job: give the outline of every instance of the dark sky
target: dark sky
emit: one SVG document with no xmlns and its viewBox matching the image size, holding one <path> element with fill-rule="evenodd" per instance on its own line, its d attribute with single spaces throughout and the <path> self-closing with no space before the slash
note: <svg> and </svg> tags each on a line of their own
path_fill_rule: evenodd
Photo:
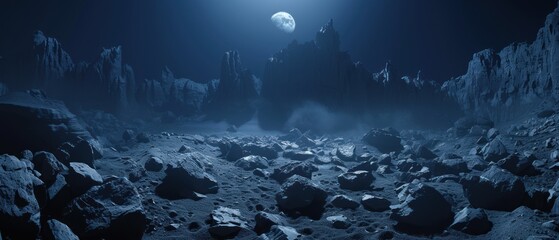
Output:
<svg viewBox="0 0 559 240">
<path fill-rule="evenodd" d="M 45 34 L 57 38 L 76 61 L 93 61 L 103 47 L 122 45 L 126 62 L 132 65 L 140 78 L 157 78 L 163 66 L 169 66 L 175 75 L 203 81 L 218 77 L 222 53 L 231 49 L 239 49 L 244 65 L 258 75 L 262 75 L 266 59 L 295 39 L 304 42 L 314 39 L 315 32 L 332 17 L 341 36 L 342 50 L 349 51 L 354 60 L 363 62 L 370 71 L 379 71 L 388 59 L 403 73 L 414 74 L 421 69 L 425 76 L 440 81 L 463 74 L 473 53 L 486 48 L 501 48 L 515 41 L 533 41 L 547 14 L 554 10 L 557 0 L 334 0 L 48 0 L 2 0 L 0 4 L 0 56 L 9 56 L 17 46 L 30 41 L 33 30 L 42 30 Z M 277 11 L 289 11 L 297 21 L 297 27 L 294 33 L 286 34 L 275 28 L 269 17 Z"/>
</svg>

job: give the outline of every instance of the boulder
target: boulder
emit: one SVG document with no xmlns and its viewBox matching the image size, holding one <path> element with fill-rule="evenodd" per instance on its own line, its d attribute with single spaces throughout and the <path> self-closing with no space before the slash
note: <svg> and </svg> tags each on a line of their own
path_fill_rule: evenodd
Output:
<svg viewBox="0 0 559 240">
<path fill-rule="evenodd" d="M 16 239 L 36 239 L 40 228 L 39 224 L 34 218 L 40 215 L 40 210 L 34 190 L 38 180 L 35 176 L 32 169 L 27 164 L 13 156 L 7 155 L 0 155 L 0 186 L 2 190 L 0 192 L 0 230 L 5 237 Z"/>
<path fill-rule="evenodd" d="M 344 209 L 356 209 L 361 205 L 356 201 L 347 196 L 343 195 L 336 195 L 330 200 L 330 204 L 335 207 L 337 208 Z"/>
<path fill-rule="evenodd" d="M 330 216 L 325 219 L 331 223 L 333 228 L 338 229 L 346 229 L 350 227 L 351 225 L 351 223 L 346 216 L 342 215 L 336 215 L 334 216 Z"/>
<path fill-rule="evenodd" d="M 103 182 L 101 175 L 95 170 L 90 167 L 86 164 L 77 162 L 71 162 L 69 165 L 69 174 L 65 177 L 71 189 L 76 195 L 80 195 L 88 190 L 92 187 L 97 185 L 101 185 Z"/>
<path fill-rule="evenodd" d="M 295 214 L 299 214 L 310 217 L 312 219 L 319 219 L 324 211 L 324 207 L 328 193 L 309 179 L 299 176 L 292 176 L 283 185 L 282 183 L 281 191 L 277 193 L 275 198 L 278 205 L 279 209 L 289 215 Z"/>
<path fill-rule="evenodd" d="M 263 144 L 248 143 L 248 144 L 243 145 L 243 149 L 246 153 L 250 155 L 254 155 L 264 157 L 270 160 L 278 158 L 278 153 L 272 146 Z"/>
<path fill-rule="evenodd" d="M 418 145 L 414 150 L 414 155 L 418 157 L 418 158 L 422 158 L 427 160 L 431 160 L 437 157 L 439 157 L 438 156 L 425 146 L 421 145 Z"/>
<path fill-rule="evenodd" d="M 285 226 L 275 225 L 273 226 L 272 226 L 269 232 L 260 236 L 259 236 L 258 240 L 289 240 L 295 240 L 299 239 L 302 235 L 301 234 L 297 232 L 297 230 L 291 227 Z"/>
<path fill-rule="evenodd" d="M 356 153 L 355 152 L 356 148 L 355 145 L 351 144 L 349 144 L 347 145 L 339 146 L 336 150 L 336 156 L 342 160 L 343 161 L 354 161 L 356 157 Z"/>
<path fill-rule="evenodd" d="M 492 210 L 511 211 L 522 205 L 527 196 L 524 184 L 521 179 L 520 179 L 509 172 L 496 166 L 492 166 L 480 176 L 472 176 L 464 178 L 460 181 L 462 185 L 464 192 L 472 207 Z"/>
<path fill-rule="evenodd" d="M 79 240 L 79 237 L 75 235 L 69 227 L 65 224 L 55 219 L 52 219 L 47 221 L 45 225 L 45 229 L 42 230 L 42 233 L 43 239 L 48 240 Z"/>
<path fill-rule="evenodd" d="M 99 239 L 103 238 L 118 239 L 141 239 L 147 226 L 146 215 L 142 204 L 142 200 L 137 190 L 131 182 L 125 178 L 110 177 L 104 181 L 104 185 L 94 186 L 88 191 L 71 202 L 64 211 L 61 221 L 69 226 L 80 239 Z"/>
<path fill-rule="evenodd" d="M 407 187 L 398 194 L 402 196 L 400 204 L 392 206 L 392 210 L 391 219 L 397 221 L 396 228 L 404 232 L 425 234 L 441 232 L 451 224 L 454 215 L 452 211 L 451 206 L 439 191 L 428 185 L 418 182 L 414 182 L 407 185 Z"/>
<path fill-rule="evenodd" d="M 51 153 L 42 151 L 38 152 L 33 156 L 32 161 L 34 165 L 34 169 L 41 174 L 40 179 L 44 182 L 48 184 L 52 183 L 55 179 L 58 174 L 65 173 L 69 170 L 65 165 L 58 161 L 56 157 Z"/>
<path fill-rule="evenodd" d="M 294 150 L 286 150 L 288 151 L 284 151 L 283 156 L 285 158 L 298 161 L 303 161 L 314 158 L 315 156 L 316 155 L 312 152 L 307 150 L 308 151 Z"/>
<path fill-rule="evenodd" d="M 354 191 L 367 190 L 371 189 L 371 185 L 375 179 L 371 172 L 365 171 L 358 171 L 354 172 L 349 172 L 338 175 L 338 181 L 340 188 Z"/>
<path fill-rule="evenodd" d="M 212 211 L 210 215 L 210 226 L 208 230 L 211 235 L 216 238 L 222 239 L 227 238 L 234 238 L 244 227 L 244 229 L 248 228 L 247 223 L 243 218 L 239 210 L 223 207 L 219 207 Z"/>
<path fill-rule="evenodd" d="M 168 165 L 165 171 L 166 175 L 159 186 L 156 189 L 156 194 L 164 198 L 172 199 L 193 198 L 197 198 L 198 194 L 218 193 L 218 183 L 213 176 L 212 176 L 205 171 L 204 166 L 197 158 L 187 158 Z"/>
<path fill-rule="evenodd" d="M 491 162 L 495 162 L 499 160 L 508 156 L 509 154 L 505 145 L 499 139 L 495 139 L 485 145 L 482 149 L 482 155 L 485 161 Z"/>
<path fill-rule="evenodd" d="M 396 152 L 400 152 L 403 148 L 400 137 L 389 132 L 384 130 L 378 129 L 372 129 L 364 135 L 362 139 L 365 143 L 374 147 L 378 149 L 380 152 L 385 153 Z"/>
<path fill-rule="evenodd" d="M 303 133 L 298 129 L 296 128 L 289 130 L 288 134 L 278 137 L 278 140 L 285 141 L 295 142 L 296 141 L 303 136 Z"/>
<path fill-rule="evenodd" d="M 480 235 L 488 233 L 492 229 L 493 223 L 489 220 L 487 215 L 483 209 L 472 208 L 466 207 L 456 214 L 454 218 L 454 222 L 451 224 L 450 228 L 472 235 Z"/>
<path fill-rule="evenodd" d="M 258 234 L 266 233 L 269 232 L 272 227 L 273 226 L 278 225 L 282 226 L 287 225 L 286 221 L 282 216 L 265 212 L 258 212 L 260 213 L 256 214 L 255 219 L 256 224 L 254 228 L 255 232 Z"/>
<path fill-rule="evenodd" d="M 310 163 L 306 162 L 297 162 L 293 163 L 289 163 L 275 169 L 269 177 L 279 182 L 282 182 L 292 176 L 296 175 L 304 177 L 312 180 L 312 173 L 318 171 L 318 168 L 314 165 Z"/>
<path fill-rule="evenodd" d="M 252 155 L 244 157 L 243 157 L 236 161 L 234 165 L 243 169 L 247 171 L 251 171 L 256 169 L 258 168 L 263 169 L 268 168 L 268 162 L 266 158 L 259 156 Z"/>
<path fill-rule="evenodd" d="M 162 160 L 158 157 L 154 156 L 150 156 L 146 161 L 144 165 L 144 168 L 148 171 L 154 172 L 158 172 L 162 170 L 164 166 L 164 164 Z"/>
<path fill-rule="evenodd" d="M 366 194 L 361 198 L 361 203 L 366 210 L 374 212 L 382 212 L 390 209 L 391 202 L 388 200 L 384 198 Z"/>
</svg>

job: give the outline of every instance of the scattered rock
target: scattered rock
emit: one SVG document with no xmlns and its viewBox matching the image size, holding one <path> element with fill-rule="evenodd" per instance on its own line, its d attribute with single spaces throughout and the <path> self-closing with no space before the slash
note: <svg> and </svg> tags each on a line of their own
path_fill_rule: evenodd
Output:
<svg viewBox="0 0 559 240">
<path fill-rule="evenodd" d="M 147 133 L 143 132 L 142 132 L 138 134 L 137 133 L 136 140 L 137 142 L 142 143 L 149 143 L 150 141 L 149 135 Z"/>
<path fill-rule="evenodd" d="M 299 138 L 303 136 L 302 132 L 299 129 L 295 128 L 291 130 L 290 130 L 288 134 L 280 137 L 278 139 L 282 141 L 287 141 L 294 142 L 298 140 Z"/>
<path fill-rule="evenodd" d="M 244 227 L 245 229 L 248 227 L 246 221 L 243 219 L 239 210 L 223 207 L 219 207 L 213 211 L 210 215 L 210 226 L 208 230 L 210 234 L 214 237 L 222 239 L 225 238 L 234 238 Z"/>
<path fill-rule="evenodd" d="M 125 178 L 112 177 L 106 180 L 103 185 L 93 187 L 84 194 L 73 200 L 65 210 L 61 221 L 66 224 L 82 239 L 99 239 L 103 238 L 120 239 L 141 239 L 147 226 L 146 221 L 146 216 L 141 202 L 141 198 L 137 190 L 131 182 Z"/>
<path fill-rule="evenodd" d="M 494 139 L 483 147 L 481 151 L 482 151 L 482 154 L 485 161 L 494 162 L 498 161 L 499 160 L 508 156 L 508 152 L 504 144 L 498 139 Z"/>
<path fill-rule="evenodd" d="M 460 181 L 463 187 L 464 193 L 473 207 L 478 208 L 482 208 L 492 210 L 511 211 L 522 205 L 526 195 L 524 183 L 520 179 L 509 172 L 496 166 L 492 166 L 480 176 L 472 176 L 465 178 Z"/>
<path fill-rule="evenodd" d="M 65 165 L 58 161 L 54 154 L 47 152 L 42 151 L 37 153 L 33 156 L 32 161 L 34 165 L 34 169 L 41 174 L 40 179 L 44 182 L 48 184 L 52 183 L 55 179 L 57 174 L 65 173 L 69 170 Z"/>
<path fill-rule="evenodd" d="M 390 201 L 384 198 L 374 196 L 366 194 L 361 198 L 361 203 L 366 210 L 376 212 L 382 212 L 390 209 L 390 205 L 391 205 Z"/>
<path fill-rule="evenodd" d="M 268 168 L 268 164 L 267 160 L 263 157 L 259 156 L 252 155 L 241 158 L 235 162 L 235 166 L 239 167 L 247 171 L 249 171 L 254 170 L 258 168 L 263 169 Z"/>
<path fill-rule="evenodd" d="M 356 191 L 367 190 L 371 189 L 371 185 L 375 179 L 371 172 L 365 171 L 358 171 L 354 172 L 350 172 L 344 173 L 338 176 L 338 181 L 340 188 L 345 189 Z"/>
<path fill-rule="evenodd" d="M 147 171 L 158 172 L 162 170 L 164 166 L 164 165 L 163 161 L 159 158 L 154 156 L 152 156 L 148 158 L 144 165 L 144 167 Z"/>
<path fill-rule="evenodd" d="M 439 157 L 431 151 L 431 150 L 426 147 L 422 145 L 419 145 L 421 146 L 417 146 L 414 150 L 414 153 L 417 157 L 429 160 L 431 160 L 437 157 Z"/>
<path fill-rule="evenodd" d="M 122 139 L 126 142 L 128 142 L 132 140 L 135 134 L 136 133 L 132 130 L 128 129 L 124 131 L 122 135 Z"/>
<path fill-rule="evenodd" d="M 271 178 L 279 182 L 282 182 L 292 176 L 297 175 L 310 179 L 312 179 L 312 173 L 318 171 L 318 168 L 312 164 L 307 162 L 297 162 L 295 163 L 289 163 L 278 168 L 274 170 L 270 177 Z"/>
<path fill-rule="evenodd" d="M 332 206 L 342 209 L 356 209 L 358 208 L 360 204 L 356 201 L 352 199 L 347 196 L 343 195 L 336 195 L 330 200 L 330 204 L 332 204 Z"/>
<path fill-rule="evenodd" d="M 286 158 L 298 161 L 303 161 L 314 158 L 315 156 L 313 152 L 309 151 L 291 150 L 284 151 L 283 156 L 285 158 Z"/>
<path fill-rule="evenodd" d="M 90 167 L 86 164 L 77 162 L 71 162 L 69 165 L 69 173 L 67 177 L 66 175 L 66 180 L 70 186 L 73 192 L 79 195 L 84 193 L 92 187 L 97 185 L 101 185 L 103 182 L 101 175 L 95 170 Z"/>
<path fill-rule="evenodd" d="M 193 151 L 192 148 L 189 147 L 185 145 L 183 145 L 179 148 L 178 152 L 181 153 L 189 153 Z"/>
<path fill-rule="evenodd" d="M 487 139 L 492 140 L 494 140 L 499 134 L 500 136 L 500 134 L 499 130 L 495 128 L 492 128 L 488 130 L 487 135 Z"/>
<path fill-rule="evenodd" d="M 246 144 L 242 147 L 245 152 L 250 155 L 254 155 L 264 157 L 270 160 L 278 158 L 278 153 L 276 149 L 272 146 L 261 144 L 247 143 L 249 144 Z"/>
<path fill-rule="evenodd" d="M 190 198 L 197 199 L 198 194 L 218 193 L 218 184 L 214 177 L 207 173 L 204 169 L 202 163 L 193 158 L 188 158 L 169 165 L 165 171 L 166 175 L 159 186 L 156 189 L 156 194 L 162 197 L 170 199 L 175 199 Z"/>
<path fill-rule="evenodd" d="M 343 161 L 354 161 L 356 157 L 355 152 L 356 148 L 355 145 L 351 144 L 346 145 L 340 146 L 336 149 L 336 156 L 342 160 Z"/>
<path fill-rule="evenodd" d="M 338 229 L 346 229 L 350 227 L 351 226 L 351 222 L 348 221 L 347 217 L 346 217 L 343 215 L 338 215 L 334 216 L 330 216 L 325 219 L 331 223 L 333 228 Z"/>
<path fill-rule="evenodd" d="M 468 234 L 475 235 L 481 235 L 487 233 L 492 230 L 493 223 L 489 220 L 487 215 L 483 209 L 472 208 L 466 207 L 456 214 L 454 221 L 451 225 L 451 228 Z"/>
<path fill-rule="evenodd" d="M 280 192 L 276 194 L 276 200 L 280 209 L 287 214 L 295 214 L 295 213 L 307 216 L 313 219 L 319 219 L 323 212 L 327 196 L 327 192 L 308 179 L 300 176 L 292 176 L 282 186 Z"/>
<path fill-rule="evenodd" d="M 407 185 L 398 195 L 404 196 L 400 204 L 392 206 L 392 211 L 391 218 L 398 222 L 396 228 L 404 232 L 413 233 L 433 233 L 440 232 L 448 227 L 451 223 L 454 215 L 451 209 L 451 206 L 439 191 L 432 187 L 419 182 L 414 182 Z"/>
<path fill-rule="evenodd" d="M 272 227 L 272 226 L 277 225 L 283 226 L 287 224 L 285 220 L 282 216 L 265 212 L 258 212 L 260 213 L 256 214 L 255 219 L 256 224 L 254 229 L 257 234 L 260 234 L 269 232 Z"/>
<path fill-rule="evenodd" d="M 372 129 L 367 133 L 366 133 L 362 139 L 364 142 L 378 149 L 380 152 L 385 153 L 396 152 L 400 152 L 403 148 L 400 137 L 389 132 L 384 130 L 378 129 Z"/>
<path fill-rule="evenodd" d="M 272 225 L 270 232 L 264 235 L 262 235 L 257 239 L 260 240 L 274 240 L 278 239 L 285 240 L 297 240 L 302 235 L 297 232 L 297 230 L 291 227 L 285 226 L 274 225 L 273 227 Z"/>
</svg>

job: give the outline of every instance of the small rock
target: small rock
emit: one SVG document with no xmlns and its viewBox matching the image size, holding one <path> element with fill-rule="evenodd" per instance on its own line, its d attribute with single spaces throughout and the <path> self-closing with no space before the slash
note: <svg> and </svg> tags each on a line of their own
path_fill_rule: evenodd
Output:
<svg viewBox="0 0 559 240">
<path fill-rule="evenodd" d="M 256 214 L 255 219 L 256 224 L 254 229 L 257 234 L 261 234 L 264 233 L 269 232 L 273 225 L 280 225 L 282 226 L 287 224 L 286 223 L 285 219 L 281 216 L 280 215 L 263 212 L 258 212 L 260 213 Z"/>
<path fill-rule="evenodd" d="M 399 136 L 384 130 L 380 129 L 372 129 L 367 133 L 366 133 L 362 139 L 364 142 L 378 149 L 381 153 L 400 152 L 403 148 L 401 141 Z"/>
<path fill-rule="evenodd" d="M 185 145 L 183 145 L 179 148 L 178 152 L 181 153 L 189 153 L 193 151 L 192 148 L 189 147 Z"/>
<path fill-rule="evenodd" d="M 359 203 L 356 201 L 344 195 L 336 195 L 330 200 L 330 204 L 331 204 L 335 207 L 342 209 L 356 209 L 359 207 Z"/>
<path fill-rule="evenodd" d="M 483 209 L 479 209 L 466 207 L 456 214 L 454 221 L 451 225 L 451 228 L 468 234 L 475 235 L 481 235 L 491 231 L 493 224 L 489 219 L 487 215 Z"/>
<path fill-rule="evenodd" d="M 310 151 L 291 150 L 287 150 L 289 151 L 284 151 L 283 156 L 285 158 L 286 158 L 298 161 L 303 161 L 314 158 L 316 156 Z"/>
<path fill-rule="evenodd" d="M 289 163 L 278 168 L 274 169 L 274 171 L 269 177 L 279 182 L 282 182 L 292 176 L 297 175 L 310 179 L 312 178 L 312 173 L 318 171 L 318 168 L 314 165 L 310 163 L 306 162 L 296 162 L 292 163 Z"/>
<path fill-rule="evenodd" d="M 144 165 L 144 168 L 148 171 L 154 172 L 158 172 L 162 170 L 164 166 L 164 165 L 163 161 L 159 158 L 154 156 L 152 156 L 148 158 Z"/>
<path fill-rule="evenodd" d="M 390 201 L 384 198 L 374 196 L 366 194 L 362 197 L 361 203 L 366 210 L 376 212 L 382 212 L 390 209 Z"/>
<path fill-rule="evenodd" d="M 330 216 L 325 219 L 331 223 L 333 228 L 338 229 L 346 229 L 350 227 L 352 225 L 344 215 L 338 215 L 334 216 Z"/>
<path fill-rule="evenodd" d="M 136 137 L 136 141 L 140 143 L 149 143 L 150 141 L 149 135 L 147 134 L 148 133 L 143 132 L 139 133 Z"/>
<path fill-rule="evenodd" d="M 254 170 L 258 168 L 263 169 L 268 168 L 268 163 L 266 158 L 259 156 L 251 155 L 249 156 L 243 157 L 236 161 L 234 165 L 248 171 Z"/>
<path fill-rule="evenodd" d="M 182 224 L 175 223 L 171 223 L 173 224 L 170 224 L 166 226 L 165 226 L 164 230 L 165 228 L 165 231 L 174 231 L 179 229 L 181 225 Z"/>
<path fill-rule="evenodd" d="M 338 157 L 343 161 L 354 161 L 356 156 L 355 153 L 356 149 L 355 145 L 351 144 L 346 145 L 340 146 L 336 149 L 336 156 Z"/>
<path fill-rule="evenodd" d="M 375 179 L 371 172 L 365 171 L 358 171 L 354 172 L 350 172 L 344 173 L 338 176 L 338 181 L 340 188 L 345 189 L 356 191 L 367 190 L 371 189 L 371 185 Z"/>
<path fill-rule="evenodd" d="M 210 226 L 208 230 L 210 234 L 214 237 L 222 239 L 225 238 L 234 238 L 243 228 L 247 228 L 247 222 L 243 219 L 240 210 L 223 207 L 219 207 L 213 211 L 210 215 Z"/>
</svg>

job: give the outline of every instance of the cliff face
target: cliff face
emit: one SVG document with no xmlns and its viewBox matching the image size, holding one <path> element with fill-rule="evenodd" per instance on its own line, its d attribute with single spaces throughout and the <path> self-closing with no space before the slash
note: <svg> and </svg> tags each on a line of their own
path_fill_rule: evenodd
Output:
<svg viewBox="0 0 559 240">
<path fill-rule="evenodd" d="M 2 77 L 9 89 L 16 90 L 24 90 L 34 88 L 44 89 L 50 96 L 64 100 L 68 100 L 69 105 L 79 103 L 80 106 L 97 108 L 114 112 L 118 111 L 135 104 L 135 93 L 136 85 L 132 68 L 122 63 L 122 52 L 120 47 L 104 49 L 94 63 L 81 63 L 75 64 L 69 54 L 62 48 L 62 44 L 55 39 L 44 35 L 40 30 L 34 34 L 31 48 L 23 50 L 19 59 L 11 59 L 10 63 L 5 64 Z"/>
<path fill-rule="evenodd" d="M 444 114 L 455 115 L 453 111 L 441 111 L 450 104 L 439 90 L 437 84 L 418 78 L 402 77 L 389 63 L 378 73 L 373 74 L 367 71 L 362 64 L 353 62 L 349 54 L 340 50 L 340 44 L 339 35 L 334 28 L 333 21 L 329 21 L 316 35 L 315 41 L 300 44 L 294 41 L 286 48 L 269 59 L 264 73 L 262 90 L 263 106 L 259 111 L 259 120 L 263 128 L 275 129 L 282 128 L 286 120 L 291 114 L 295 108 L 308 101 L 321 104 L 332 110 L 350 113 L 360 116 L 371 114 L 381 114 L 381 112 L 409 111 L 417 117 L 429 114 L 432 119 L 425 119 L 435 125 L 445 118 Z M 432 111 L 427 114 L 427 110 Z"/>
<path fill-rule="evenodd" d="M 491 49 L 484 50 L 475 54 L 469 64 L 466 74 L 448 81 L 443 84 L 442 90 L 458 102 L 464 111 L 488 115 L 496 120 L 509 118 L 526 111 L 531 106 L 535 106 L 546 100 L 556 102 L 559 98 L 559 7 L 547 17 L 544 27 L 539 30 L 536 40 L 532 43 L 515 43 L 503 49 L 499 52 Z"/>
</svg>

